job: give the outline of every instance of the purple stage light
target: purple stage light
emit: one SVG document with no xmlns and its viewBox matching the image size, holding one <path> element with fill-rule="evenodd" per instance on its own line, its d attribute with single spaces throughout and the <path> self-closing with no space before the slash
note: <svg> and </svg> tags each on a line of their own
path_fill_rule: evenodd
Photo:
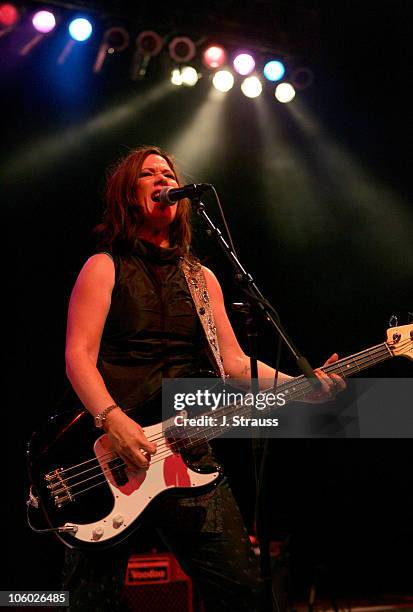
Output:
<svg viewBox="0 0 413 612">
<path fill-rule="evenodd" d="M 54 29 L 56 25 L 56 21 L 54 15 L 50 11 L 42 10 L 35 13 L 33 17 L 32 22 L 34 27 L 38 32 L 46 34 L 50 32 Z"/>
<path fill-rule="evenodd" d="M 249 74 L 254 70 L 255 66 L 255 61 L 253 57 L 248 53 L 243 52 L 243 53 L 238 54 L 235 58 L 233 62 L 234 68 L 238 74 L 245 76 Z"/>
</svg>

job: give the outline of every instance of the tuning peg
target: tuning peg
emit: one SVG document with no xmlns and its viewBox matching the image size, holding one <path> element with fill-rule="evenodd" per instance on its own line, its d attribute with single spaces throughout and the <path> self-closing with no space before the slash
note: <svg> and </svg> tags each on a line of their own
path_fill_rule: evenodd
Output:
<svg viewBox="0 0 413 612">
<path fill-rule="evenodd" d="M 413 322 L 413 312 L 408 312 L 408 323 L 409 323 Z"/>
<path fill-rule="evenodd" d="M 393 314 L 392 314 L 390 318 L 388 323 L 389 325 L 389 327 L 394 327 L 398 326 L 398 319 L 397 315 Z"/>
</svg>

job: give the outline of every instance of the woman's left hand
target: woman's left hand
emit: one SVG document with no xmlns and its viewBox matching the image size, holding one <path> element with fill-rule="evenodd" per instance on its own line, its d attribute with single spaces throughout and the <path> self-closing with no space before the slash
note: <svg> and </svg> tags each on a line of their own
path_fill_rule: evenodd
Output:
<svg viewBox="0 0 413 612">
<path fill-rule="evenodd" d="M 319 403 L 329 401 L 335 398 L 335 396 L 346 388 L 346 383 L 341 377 L 334 373 L 328 374 L 317 367 L 314 371 L 321 384 L 320 389 L 315 389 L 305 396 L 304 401 L 312 403 Z M 338 353 L 333 353 L 324 364 L 323 367 L 330 365 L 338 360 Z"/>
</svg>

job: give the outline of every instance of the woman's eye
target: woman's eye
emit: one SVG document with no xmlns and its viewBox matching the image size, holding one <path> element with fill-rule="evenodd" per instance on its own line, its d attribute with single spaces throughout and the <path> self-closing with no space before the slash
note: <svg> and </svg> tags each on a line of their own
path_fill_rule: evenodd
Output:
<svg viewBox="0 0 413 612">
<path fill-rule="evenodd" d="M 148 171 L 143 171 L 139 173 L 139 178 L 144 178 L 153 176 L 153 173 Z M 170 172 L 167 172 L 163 173 L 163 176 L 174 181 L 176 181 L 176 178 L 174 174 Z"/>
</svg>

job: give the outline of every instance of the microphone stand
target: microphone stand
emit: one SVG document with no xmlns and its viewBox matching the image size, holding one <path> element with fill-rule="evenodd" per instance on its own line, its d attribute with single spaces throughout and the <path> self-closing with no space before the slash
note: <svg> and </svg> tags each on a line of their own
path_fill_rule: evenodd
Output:
<svg viewBox="0 0 413 612">
<path fill-rule="evenodd" d="M 239 310 L 243 311 L 247 320 L 247 333 L 250 357 L 251 387 L 251 392 L 255 394 L 259 391 L 257 360 L 257 334 L 254 315 L 258 311 L 272 327 L 287 347 L 301 371 L 309 380 L 315 389 L 320 389 L 321 385 L 307 359 L 300 354 L 282 326 L 275 310 L 265 298 L 255 283 L 253 278 L 244 268 L 218 228 L 214 224 L 207 214 L 199 195 L 190 198 L 193 210 L 203 219 L 207 226 L 206 232 L 208 236 L 215 238 L 229 260 L 235 272 L 235 279 L 242 289 L 247 297 L 246 304 L 240 305 Z M 267 592 L 267 602 L 268 610 L 273 610 L 273 602 L 276 610 L 280 611 L 279 604 L 273 593 L 272 584 L 268 521 L 260 502 L 265 501 L 265 491 L 263 485 L 263 478 L 265 462 L 268 451 L 268 444 L 263 444 L 259 434 L 253 445 L 253 450 L 255 465 L 255 474 L 257 485 L 256 510 L 256 531 L 260 549 L 260 558 L 261 570 L 265 588 Z"/>
<path fill-rule="evenodd" d="M 210 237 L 214 237 L 223 250 L 229 260 L 235 271 L 235 278 L 238 283 L 246 294 L 249 302 L 254 304 L 261 313 L 264 318 L 272 327 L 287 347 L 292 355 L 301 371 L 309 380 L 314 388 L 320 390 L 321 384 L 316 376 L 313 369 L 306 358 L 300 354 L 281 324 L 278 316 L 272 316 L 275 310 L 265 298 L 255 283 L 253 278 L 244 268 L 224 238 L 221 232 L 214 224 L 205 211 L 205 207 L 200 198 L 197 196 L 191 199 L 192 206 L 196 213 L 204 220 L 208 227 L 207 233 Z M 251 374 L 253 371 L 253 364 L 251 368 Z"/>
</svg>

